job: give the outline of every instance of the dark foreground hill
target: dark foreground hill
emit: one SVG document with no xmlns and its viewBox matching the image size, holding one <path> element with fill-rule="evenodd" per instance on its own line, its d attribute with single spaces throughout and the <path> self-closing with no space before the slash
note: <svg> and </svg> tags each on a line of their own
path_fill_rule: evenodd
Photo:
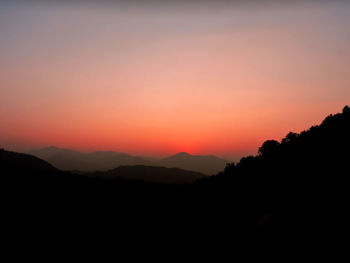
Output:
<svg viewBox="0 0 350 263">
<path fill-rule="evenodd" d="M 65 172 L 40 174 L 32 177 L 19 170 L 7 169 L 1 176 L 4 199 L 2 236 L 6 241 L 2 248 L 16 261 L 73 262 L 123 262 L 148 261 L 170 262 L 189 261 L 198 262 L 205 261 L 218 262 L 239 261 L 243 255 L 245 260 L 294 261 L 302 259 L 313 261 L 322 259 L 335 261 L 348 254 L 349 218 L 350 109 L 346 106 L 341 113 L 328 116 L 321 124 L 299 134 L 290 133 L 280 142 L 272 140 L 265 142 L 259 150 L 259 155 L 245 157 L 237 164 L 231 164 L 218 174 L 190 185 L 153 184 L 124 180 L 119 177 L 112 180 L 75 175 Z M 1 159 L 0 167 L 5 167 L 8 160 Z"/>
<path fill-rule="evenodd" d="M 0 148 L 0 157 L 1 171 L 5 176 L 7 173 L 20 174 L 49 174 L 53 172 L 57 172 L 58 170 L 48 163 L 34 156 L 20 153 L 6 151 Z"/>
</svg>

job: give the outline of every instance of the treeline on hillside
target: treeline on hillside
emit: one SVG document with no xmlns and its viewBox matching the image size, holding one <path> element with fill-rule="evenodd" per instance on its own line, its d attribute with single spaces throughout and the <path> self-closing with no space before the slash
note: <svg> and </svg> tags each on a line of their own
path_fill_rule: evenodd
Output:
<svg viewBox="0 0 350 263">
<path fill-rule="evenodd" d="M 242 158 L 238 164 L 231 163 L 226 166 L 225 170 L 210 178 L 198 180 L 197 184 L 204 188 L 209 187 L 224 188 L 221 192 L 248 197 L 243 200 L 256 199 L 251 201 L 262 206 L 264 210 L 286 210 L 290 208 L 305 207 L 305 213 L 312 212 L 315 208 L 324 209 L 325 214 L 332 212 L 325 210 L 344 206 L 349 185 L 347 181 L 350 175 L 350 107 L 345 106 L 342 112 L 325 118 L 321 124 L 299 133 L 290 132 L 280 142 L 273 140 L 266 140 L 259 149 L 257 156 L 250 156 Z M 318 218 L 324 223 L 324 219 Z"/>
</svg>

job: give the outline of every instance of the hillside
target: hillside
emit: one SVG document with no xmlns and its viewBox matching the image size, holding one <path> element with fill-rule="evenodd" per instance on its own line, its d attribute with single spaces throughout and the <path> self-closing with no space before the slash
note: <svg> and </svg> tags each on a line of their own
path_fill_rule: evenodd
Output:
<svg viewBox="0 0 350 263">
<path fill-rule="evenodd" d="M 23 174 L 48 174 L 53 173 L 59 171 L 50 164 L 34 156 L 26 154 L 7 151 L 0 148 L 0 164 L 1 170 L 4 175 L 8 173 Z"/>
<path fill-rule="evenodd" d="M 257 226 L 276 238 L 285 240 L 288 238 L 292 240 L 297 239 L 299 243 L 305 245 L 307 238 L 321 247 L 329 245 L 329 240 L 337 240 L 336 233 L 346 231 L 350 214 L 347 208 L 349 199 L 350 155 L 350 110 L 347 105 L 341 113 L 327 116 L 322 123 L 300 133 L 289 132 L 280 142 L 273 140 L 267 140 L 259 149 L 259 155 L 242 158 L 239 163 L 227 165 L 224 171 L 215 176 L 197 182 L 199 188 L 216 189 L 215 193 L 221 196 L 220 203 L 223 207 L 229 204 L 233 206 L 254 207 L 253 213 L 257 219 Z"/>
</svg>

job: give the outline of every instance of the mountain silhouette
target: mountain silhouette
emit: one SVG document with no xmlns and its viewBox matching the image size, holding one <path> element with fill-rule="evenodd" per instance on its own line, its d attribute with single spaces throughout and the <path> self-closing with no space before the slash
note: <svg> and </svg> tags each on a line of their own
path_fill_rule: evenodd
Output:
<svg viewBox="0 0 350 263">
<path fill-rule="evenodd" d="M 27 154 L 12 152 L 0 149 L 0 160 L 1 170 L 6 174 L 14 174 L 47 175 L 55 174 L 59 173 L 68 175 L 71 174 L 75 174 L 79 176 L 104 178 L 110 180 L 120 177 L 120 178 L 128 180 L 136 180 L 144 182 L 164 184 L 181 184 L 192 183 L 207 176 L 198 172 L 189 171 L 177 168 L 168 168 L 156 166 L 135 165 L 133 166 L 122 166 L 106 171 L 91 172 L 89 173 L 86 172 L 72 171 L 72 173 L 65 173 L 57 169 L 49 163 L 34 156 Z M 67 157 L 68 153 L 74 155 L 80 155 L 80 153 L 69 150 L 56 148 L 57 147 L 49 147 L 45 149 L 47 154 L 50 152 L 54 154 L 58 151 L 64 152 Z M 112 152 L 95 152 L 90 154 L 105 160 L 109 156 L 114 157 L 116 153 Z"/>
<path fill-rule="evenodd" d="M 29 153 L 42 159 L 45 160 L 61 170 L 73 171 L 75 170 L 88 172 L 97 171 L 105 171 L 110 170 L 122 165 L 125 166 L 141 165 L 150 166 L 156 166 L 181 169 L 199 172 L 207 175 L 211 175 L 215 174 L 223 169 L 228 161 L 211 155 L 205 156 L 195 155 L 191 155 L 187 153 L 179 153 L 167 158 L 156 160 L 158 159 L 143 157 L 132 156 L 128 154 L 111 151 L 97 151 L 89 153 L 82 153 L 77 151 L 50 146 L 45 148 L 32 150 Z"/>
<path fill-rule="evenodd" d="M 112 151 L 97 151 L 89 153 L 83 153 L 76 151 L 68 149 L 59 148 L 54 146 L 51 146 L 46 148 L 33 150 L 29 152 L 29 153 L 45 160 L 61 170 L 68 170 L 91 171 L 109 170 L 117 167 L 121 165 L 151 165 L 151 162 L 140 157 L 131 156 L 125 153 L 114 152 Z"/>
<path fill-rule="evenodd" d="M 70 172 L 60 172 L 49 164 L 35 157 L 0 150 L 0 166 L 2 187 L 5 201 L 2 209 L 4 248 L 18 262 L 41 259 L 45 262 L 98 262 L 171 261 L 178 262 L 184 259 L 195 262 L 204 261 L 218 262 L 236 260 L 242 256 L 247 260 L 270 260 L 286 261 L 291 259 L 309 258 L 315 260 L 324 259 L 328 256 L 335 261 L 349 254 L 346 239 L 350 233 L 349 191 L 350 135 L 350 109 L 346 105 L 341 113 L 330 115 L 321 123 L 299 133 L 290 132 L 281 141 L 267 140 L 259 147 L 258 155 L 243 157 L 238 164 L 230 163 L 220 172 L 213 176 L 204 177 L 191 184 L 148 183 L 136 180 L 135 174 L 151 175 L 158 180 L 163 172 L 173 176 L 178 170 L 155 167 L 135 166 L 123 166 L 107 172 L 90 173 L 81 175 Z M 179 153 L 176 158 L 192 158 L 188 153 Z"/>
<path fill-rule="evenodd" d="M 21 174 L 48 174 L 59 171 L 57 169 L 47 162 L 36 157 L 31 155 L 26 154 L 7 151 L 0 149 L 0 162 L 1 172 L 4 174 L 10 173 Z"/>
</svg>

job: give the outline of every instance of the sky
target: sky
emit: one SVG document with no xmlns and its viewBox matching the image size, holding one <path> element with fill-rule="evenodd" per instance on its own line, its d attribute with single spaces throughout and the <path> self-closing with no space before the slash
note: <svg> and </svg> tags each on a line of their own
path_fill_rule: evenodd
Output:
<svg viewBox="0 0 350 263">
<path fill-rule="evenodd" d="M 194 154 L 212 154 L 234 160 L 250 154 L 256 154 L 259 146 L 267 139 L 279 140 L 290 131 L 299 132 L 319 123 L 329 114 L 339 112 L 346 104 L 350 104 L 350 1 L 344 1 L 190 1 L 30 1 L 0 1 L 0 148 L 21 151 L 53 145 L 82 151 L 113 150 L 137 155 L 164 156 L 184 151 Z"/>
</svg>

